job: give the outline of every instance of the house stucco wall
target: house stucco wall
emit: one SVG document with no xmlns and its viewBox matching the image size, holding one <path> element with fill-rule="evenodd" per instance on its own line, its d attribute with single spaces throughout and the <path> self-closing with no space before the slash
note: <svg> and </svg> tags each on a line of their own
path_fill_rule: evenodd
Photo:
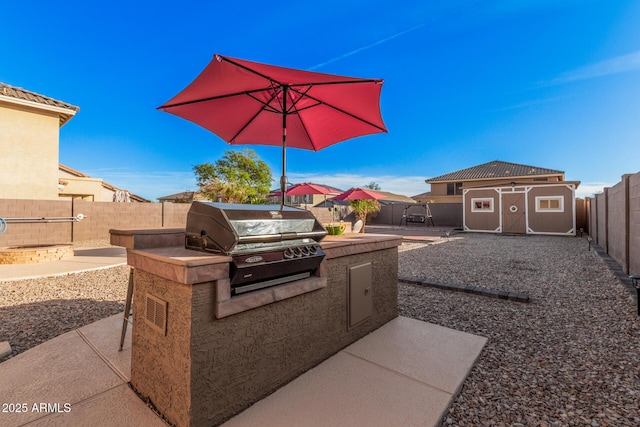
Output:
<svg viewBox="0 0 640 427">
<path fill-rule="evenodd" d="M 32 199 L 53 200 L 58 198 L 58 165 L 59 153 L 58 149 L 60 120 L 59 115 L 22 106 L 12 105 L 0 100 L 0 150 L 3 160 L 3 169 L 0 175 L 0 199 Z"/>
<path fill-rule="evenodd" d="M 63 189 L 59 194 L 60 197 L 82 198 L 82 199 L 92 201 L 113 201 L 113 196 L 107 199 L 103 195 L 102 180 L 95 178 L 67 177 L 61 177 L 60 181 L 65 184 Z"/>
<path fill-rule="evenodd" d="M 419 199 L 419 202 L 444 203 L 463 203 L 463 195 L 447 195 L 447 185 L 452 182 L 430 183 L 431 188 L 429 196 L 426 196 Z M 519 184 L 528 182 L 537 183 L 536 179 L 529 177 L 519 177 L 515 176 L 511 178 L 503 177 L 496 179 L 468 180 L 456 181 L 455 182 L 462 182 L 462 188 L 471 188 L 475 186 L 488 187 L 496 186 L 497 187 L 505 186 L 505 181 L 512 179 L 518 182 Z M 560 180 L 558 176 L 545 176 L 536 178 L 545 180 L 542 182 L 559 182 Z"/>
</svg>

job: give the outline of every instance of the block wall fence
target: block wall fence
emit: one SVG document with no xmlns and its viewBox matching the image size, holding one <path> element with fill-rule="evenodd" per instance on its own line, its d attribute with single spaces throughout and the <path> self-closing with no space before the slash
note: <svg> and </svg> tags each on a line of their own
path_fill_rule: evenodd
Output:
<svg viewBox="0 0 640 427">
<path fill-rule="evenodd" d="M 95 240 L 110 240 L 109 230 L 113 228 L 123 229 L 130 228 L 184 228 L 190 204 L 156 203 L 131 203 L 97 202 L 78 200 L 40 200 L 0 199 L 0 217 L 5 219 L 16 218 L 72 218 L 80 214 L 84 215 L 83 220 L 76 222 L 54 222 L 36 221 L 25 223 L 8 223 L 5 232 L 0 235 L 0 247 L 15 246 L 44 245 L 79 242 Z"/>
<path fill-rule="evenodd" d="M 0 235 L 0 247 L 16 246 L 60 244 L 110 239 L 109 229 L 181 228 L 185 227 L 190 204 L 164 203 L 131 203 L 99 202 L 79 200 L 40 200 L 0 199 L 0 218 L 72 218 L 80 214 L 85 215 L 81 221 L 53 222 L 35 221 L 27 223 L 8 223 L 5 232 Z M 322 224 L 340 220 L 353 221 L 354 217 L 351 208 L 343 207 L 333 214 L 328 208 L 310 208 Z"/>
<path fill-rule="evenodd" d="M 597 194 L 593 199 L 587 199 L 589 207 L 589 227 L 590 235 L 596 243 L 620 265 L 625 273 L 631 275 L 640 275 L 640 173 L 623 175 L 621 181 L 614 186 L 605 188 L 601 194 Z"/>
<path fill-rule="evenodd" d="M 0 247 L 14 246 L 41 245 L 82 242 L 94 240 L 109 240 L 109 229 L 184 228 L 190 204 L 164 203 L 132 203 L 98 202 L 79 200 L 40 200 L 0 199 L 0 218 L 72 218 L 79 214 L 84 215 L 84 220 L 77 222 L 51 222 L 9 223 L 5 232 L 0 235 Z M 586 230 L 598 230 L 598 244 L 605 248 L 607 236 L 605 224 L 606 212 L 603 207 L 598 210 L 594 208 L 603 204 L 606 199 L 576 199 L 577 227 Z M 429 204 L 436 226 L 462 227 L 462 204 L 443 204 Z M 341 221 L 354 223 L 355 215 L 350 207 L 343 206 L 332 212 L 327 208 L 309 208 L 322 224 Z M 376 216 L 368 220 L 369 224 L 388 225 L 400 225 L 405 204 L 384 205 Z M 425 214 L 424 206 L 419 205 L 409 207 L 408 214 Z M 617 208 L 621 206 L 619 190 L 612 190 Z M 597 218 L 595 223 L 589 219 L 594 212 L 605 212 Z M 624 251 L 612 243 L 615 253 L 624 255 Z M 636 237 L 633 243 L 637 251 L 640 246 L 640 237 Z M 637 182 L 640 178 L 636 177 L 636 196 L 640 196 Z M 638 227 L 637 201 L 636 208 L 635 227 Z M 615 223 L 623 221 L 625 216 L 618 216 Z M 595 240 L 595 234 L 591 233 Z"/>
</svg>

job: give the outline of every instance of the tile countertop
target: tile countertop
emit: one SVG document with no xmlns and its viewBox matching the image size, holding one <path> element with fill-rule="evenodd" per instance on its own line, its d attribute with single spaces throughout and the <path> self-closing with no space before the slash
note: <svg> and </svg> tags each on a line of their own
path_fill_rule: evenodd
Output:
<svg viewBox="0 0 640 427">
<path fill-rule="evenodd" d="M 182 283 L 191 284 L 207 281 L 228 278 L 231 256 L 216 255 L 184 248 L 184 229 L 133 229 L 131 230 L 110 230 L 111 236 L 111 245 L 127 247 L 127 261 L 130 266 L 154 273 L 162 277 Z M 402 237 L 393 235 L 363 234 L 347 233 L 342 235 L 328 235 L 322 240 L 321 245 L 326 254 L 325 260 L 396 247 L 401 244 Z"/>
</svg>

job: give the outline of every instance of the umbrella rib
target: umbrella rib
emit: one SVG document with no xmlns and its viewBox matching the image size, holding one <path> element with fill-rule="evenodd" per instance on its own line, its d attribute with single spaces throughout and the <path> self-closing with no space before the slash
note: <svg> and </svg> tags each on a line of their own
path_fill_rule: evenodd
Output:
<svg viewBox="0 0 640 427">
<path fill-rule="evenodd" d="M 290 85 L 289 87 L 292 91 L 299 94 L 301 96 L 296 100 L 292 99 L 292 103 L 291 108 L 285 113 L 288 114 L 294 114 L 289 111 L 295 110 L 296 113 L 318 105 L 317 103 L 300 109 L 297 108 L 297 104 L 304 98 L 312 87 L 313 85 L 311 84 L 306 86 L 308 87 L 302 92 L 296 89 L 293 89 Z"/>
<path fill-rule="evenodd" d="M 269 101 L 265 103 L 265 102 L 258 99 L 251 94 L 246 94 L 263 105 L 250 120 L 249 119 L 229 141 L 232 141 L 236 139 L 260 114 L 260 113 L 268 108 L 273 112 L 278 113 L 278 111 L 269 105 L 272 100 L 277 97 L 277 92 L 274 90 Z"/>
<path fill-rule="evenodd" d="M 221 55 L 215 55 L 220 59 L 230 63 L 247 71 L 271 81 L 275 81 L 280 85 L 285 85 L 279 81 L 268 76 L 236 62 L 225 57 Z M 342 84 L 364 83 L 379 82 L 382 80 L 378 79 L 362 79 L 354 78 L 353 80 L 343 81 L 336 81 L 324 82 L 312 83 L 315 85 Z M 292 88 L 295 86 L 304 86 L 309 84 L 307 83 L 301 83 L 297 84 L 289 84 L 288 86 Z"/>
<path fill-rule="evenodd" d="M 265 79 L 271 81 L 269 82 L 275 81 L 279 84 L 282 84 L 276 80 L 269 77 L 248 67 L 231 60 L 221 55 L 216 55 L 216 57 L 220 58 L 220 59 L 230 63 L 251 73 L 259 76 Z"/>
<path fill-rule="evenodd" d="M 221 99 L 233 97 L 241 95 L 246 95 L 250 96 L 255 99 L 258 99 L 251 95 L 258 92 L 269 91 L 272 89 L 270 88 L 261 88 L 248 91 L 237 92 L 229 94 L 215 96 L 199 99 L 170 104 L 166 104 L 157 108 L 160 109 L 166 109 L 176 107 L 204 102 Z"/>
<path fill-rule="evenodd" d="M 325 105 L 330 108 L 347 115 L 353 118 L 369 125 L 386 133 L 386 129 L 371 122 L 355 115 L 345 110 L 307 94 L 306 97 L 315 101 L 319 104 Z M 296 93 L 303 94 L 297 90 L 292 88 Z"/>
</svg>

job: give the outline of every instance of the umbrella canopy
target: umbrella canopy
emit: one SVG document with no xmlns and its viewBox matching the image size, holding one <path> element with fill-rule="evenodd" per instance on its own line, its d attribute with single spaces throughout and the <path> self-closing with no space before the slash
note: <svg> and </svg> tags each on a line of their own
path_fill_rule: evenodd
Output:
<svg viewBox="0 0 640 427">
<path fill-rule="evenodd" d="M 213 59 L 194 81 L 159 109 L 191 121 L 211 131 L 230 144 L 283 145 L 281 182 L 282 202 L 286 193 L 286 146 L 316 151 L 336 143 L 359 136 L 387 131 L 381 116 L 379 99 L 383 81 L 379 79 L 364 79 L 298 70 L 227 57 L 216 54 Z"/>
<path fill-rule="evenodd" d="M 335 197 L 334 200 L 341 200 L 345 201 L 354 200 L 379 200 L 385 197 L 381 194 L 376 192 L 368 189 L 356 188 L 351 188 L 345 192 Z"/>
<path fill-rule="evenodd" d="M 310 195 L 319 194 L 324 195 L 331 194 L 335 194 L 335 191 L 332 190 L 320 185 L 311 183 L 301 183 L 292 186 L 287 189 L 286 194 L 292 196 Z M 275 196 L 280 196 L 282 192 L 277 192 L 272 194 Z"/>
</svg>

